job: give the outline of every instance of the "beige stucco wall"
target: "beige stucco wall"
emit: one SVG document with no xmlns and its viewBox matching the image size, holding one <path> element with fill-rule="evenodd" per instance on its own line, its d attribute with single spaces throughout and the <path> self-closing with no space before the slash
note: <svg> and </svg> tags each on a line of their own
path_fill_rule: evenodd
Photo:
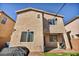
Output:
<svg viewBox="0 0 79 59">
<path fill-rule="evenodd" d="M 70 23 L 65 26 L 65 28 L 67 32 L 70 31 L 71 31 L 70 36 L 72 40 L 72 35 L 74 35 L 74 38 L 79 38 L 75 36 L 75 34 L 79 34 L 79 18 L 77 18 L 77 19 Z"/>
<path fill-rule="evenodd" d="M 5 43 L 10 41 L 12 33 L 14 29 L 13 30 L 15 22 L 4 14 L 5 13 L 1 13 L 0 18 L 5 17 L 7 18 L 7 20 L 5 24 L 1 24 L 0 22 L 0 46 L 1 46 Z"/>
<path fill-rule="evenodd" d="M 29 12 L 25 12 L 17 15 L 17 20 L 15 26 L 16 31 L 12 34 L 10 44 L 11 42 L 11 46 L 25 46 L 29 49 L 31 50 L 29 51 L 35 52 L 33 51 L 37 52 L 35 51 L 42 52 L 43 52 L 44 48 L 43 50 L 43 42 L 44 44 L 43 39 L 43 22 L 42 13 L 37 12 L 33 11 L 27 11 Z M 34 33 L 34 41 L 32 42 L 20 42 L 21 37 L 21 33 L 24 31 L 28 31 L 29 28 L 29 31 L 33 31 Z M 37 18 L 37 15 L 40 14 L 40 18 Z"/>
<path fill-rule="evenodd" d="M 64 23 L 63 22 L 63 18 L 59 17 L 55 17 L 57 18 L 57 24 L 55 25 L 50 25 L 47 23 L 46 22 L 45 20 L 44 22 L 45 25 L 44 26 L 44 32 L 57 33 L 61 33 L 65 32 Z M 47 21 L 52 19 L 54 16 L 52 15 L 44 14 L 44 17 L 46 21 L 47 19 Z"/>
<path fill-rule="evenodd" d="M 58 35 L 58 38 L 59 42 L 62 41 L 60 40 L 64 38 L 65 43 L 66 47 L 66 49 L 70 49 L 70 45 L 68 39 L 65 28 L 63 21 L 63 18 L 56 16 L 57 20 L 57 24 L 55 25 L 50 25 L 48 24 L 48 20 L 52 19 L 54 16 L 52 15 L 44 14 L 44 20 L 45 18 L 44 23 L 44 34 L 48 33 L 49 34 L 53 34 L 53 33 Z M 46 46 L 48 47 L 52 47 L 53 46 L 54 47 L 58 45 L 56 44 L 57 42 L 56 43 L 54 42 L 55 43 L 50 42 L 49 41 L 49 36 L 46 35 L 45 38 L 46 36 Z M 60 34 L 58 33 L 62 34 L 63 38 L 61 37 L 60 39 L 60 35 L 57 34 Z M 45 22 L 45 20 L 46 20 L 46 21 Z"/>
<path fill-rule="evenodd" d="M 11 39 L 10 44 L 11 42 L 10 47 L 17 46 L 25 46 L 30 49 L 31 52 L 35 52 L 33 51 L 37 52 L 35 51 L 42 52 L 44 51 L 44 35 L 45 37 L 47 38 L 45 40 L 47 41 L 45 42 L 47 45 L 47 46 L 51 47 L 49 46 L 55 45 L 47 40 L 49 40 L 49 37 L 47 36 L 45 36 L 47 32 L 48 33 L 50 34 L 53 33 L 57 33 L 55 34 L 62 33 L 66 43 L 66 46 L 68 46 L 67 48 L 69 48 L 69 43 L 68 40 L 64 26 L 63 19 L 61 17 L 57 17 L 58 21 L 57 19 L 57 25 L 53 25 L 55 26 L 51 25 L 51 27 L 49 24 L 48 26 L 48 21 L 46 21 L 52 18 L 52 15 L 44 14 L 43 12 L 43 14 L 40 12 L 33 11 L 29 10 L 31 11 L 24 12 L 17 15 L 17 18 L 16 23 L 14 29 L 15 27 L 16 31 L 14 31 L 11 37 Z M 32 42 L 20 42 L 21 37 L 21 33 L 24 31 L 28 31 L 29 28 L 29 31 L 34 31 L 34 41 Z M 40 14 L 40 18 L 37 18 L 37 15 Z M 45 17 L 46 20 L 44 20 Z M 65 32 L 65 36 L 64 34 Z M 58 38 L 59 40 L 59 37 Z"/>
<path fill-rule="evenodd" d="M 63 38 L 62 39 L 62 34 L 60 34 L 56 33 L 58 34 L 54 34 L 52 35 L 57 35 L 57 42 L 52 42 L 50 42 L 50 37 L 49 39 L 50 34 L 46 34 L 45 37 L 45 47 L 47 47 L 51 48 L 52 46 L 52 48 L 56 47 L 54 48 L 58 47 L 57 43 L 58 42 L 61 43 Z"/>
</svg>

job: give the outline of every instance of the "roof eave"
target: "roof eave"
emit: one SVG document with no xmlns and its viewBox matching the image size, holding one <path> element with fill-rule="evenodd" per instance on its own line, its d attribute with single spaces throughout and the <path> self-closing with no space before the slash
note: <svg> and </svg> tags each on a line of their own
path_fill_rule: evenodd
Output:
<svg viewBox="0 0 79 59">
<path fill-rule="evenodd" d="M 15 12 L 18 14 L 19 14 L 26 11 L 32 10 L 43 13 L 52 15 L 64 18 L 64 16 L 58 14 L 57 16 L 55 13 L 52 13 L 41 10 L 33 8 L 24 8 L 26 9 L 22 9 Z"/>
<path fill-rule="evenodd" d="M 79 16 L 74 17 L 72 20 L 71 20 L 65 24 L 65 26 L 69 24 L 79 18 Z"/>
<path fill-rule="evenodd" d="M 3 11 L 1 9 L 0 12 L 4 14 L 8 17 L 14 22 L 17 22 L 14 20 Z"/>
</svg>

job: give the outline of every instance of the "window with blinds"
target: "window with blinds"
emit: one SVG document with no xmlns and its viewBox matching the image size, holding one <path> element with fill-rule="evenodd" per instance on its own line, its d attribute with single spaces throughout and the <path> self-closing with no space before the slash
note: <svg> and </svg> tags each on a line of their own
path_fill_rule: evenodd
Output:
<svg viewBox="0 0 79 59">
<path fill-rule="evenodd" d="M 22 32 L 21 37 L 21 38 L 20 42 L 33 42 L 34 38 L 34 32 Z"/>
</svg>

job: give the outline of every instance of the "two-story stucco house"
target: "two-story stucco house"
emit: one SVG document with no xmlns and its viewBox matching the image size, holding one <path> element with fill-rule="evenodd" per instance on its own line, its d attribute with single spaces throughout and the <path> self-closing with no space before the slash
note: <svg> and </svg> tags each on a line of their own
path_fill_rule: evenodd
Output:
<svg viewBox="0 0 79 59">
<path fill-rule="evenodd" d="M 1 48 L 4 44 L 5 43 L 10 41 L 12 32 L 13 32 L 13 28 L 15 23 L 15 21 L 4 12 L 0 10 L 0 46 Z"/>
<path fill-rule="evenodd" d="M 46 48 L 47 49 L 61 48 L 70 49 L 70 46 L 67 36 L 64 25 L 63 20 L 63 16 L 59 15 L 58 15 L 51 13 L 41 10 L 33 8 L 28 8 L 20 10 L 19 10 L 15 13 L 17 13 L 17 18 L 16 23 L 14 28 L 15 30 L 12 35 L 11 37 L 10 46 L 10 47 L 25 46 L 32 52 L 44 52 Z"/>
</svg>

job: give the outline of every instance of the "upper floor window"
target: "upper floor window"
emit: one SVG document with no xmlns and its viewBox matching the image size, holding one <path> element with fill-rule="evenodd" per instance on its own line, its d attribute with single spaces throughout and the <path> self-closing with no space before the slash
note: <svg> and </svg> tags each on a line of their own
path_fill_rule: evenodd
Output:
<svg viewBox="0 0 79 59">
<path fill-rule="evenodd" d="M 37 14 L 37 18 L 40 18 L 40 14 Z"/>
<path fill-rule="evenodd" d="M 52 18 L 54 19 L 49 20 L 49 24 L 54 25 L 58 24 L 57 23 L 57 18 Z"/>
<path fill-rule="evenodd" d="M 24 42 L 33 42 L 34 36 L 34 32 L 22 32 L 21 36 L 21 40 L 19 41 Z"/>
<path fill-rule="evenodd" d="M 2 17 L 1 24 L 5 24 L 7 20 L 8 19 L 4 17 L 3 19 Z"/>
</svg>

